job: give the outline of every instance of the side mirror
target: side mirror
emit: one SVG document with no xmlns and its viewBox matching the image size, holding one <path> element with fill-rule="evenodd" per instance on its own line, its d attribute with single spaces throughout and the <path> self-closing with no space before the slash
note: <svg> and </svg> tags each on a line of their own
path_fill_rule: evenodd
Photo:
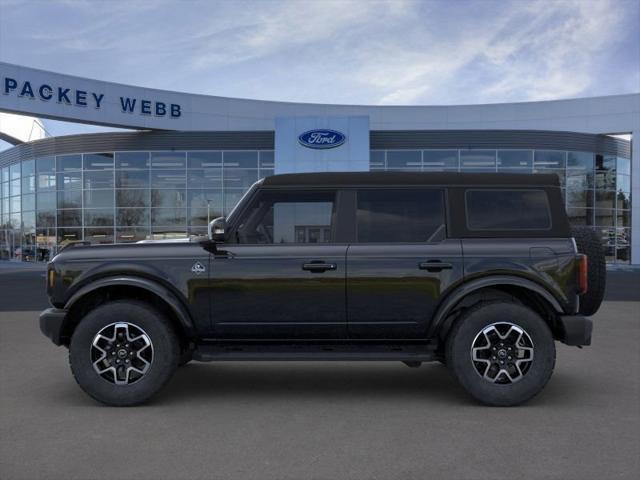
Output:
<svg viewBox="0 0 640 480">
<path fill-rule="evenodd" d="M 208 236 L 211 241 L 223 243 L 225 241 L 226 219 L 225 217 L 218 217 L 210 222 L 208 226 Z"/>
</svg>

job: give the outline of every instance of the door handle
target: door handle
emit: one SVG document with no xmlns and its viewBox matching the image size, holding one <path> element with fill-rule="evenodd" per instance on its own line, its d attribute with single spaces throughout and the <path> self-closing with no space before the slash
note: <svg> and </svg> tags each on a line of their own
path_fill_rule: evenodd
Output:
<svg viewBox="0 0 640 480">
<path fill-rule="evenodd" d="M 337 270 L 337 265 L 333 263 L 315 262 L 311 262 L 309 263 L 304 263 L 302 266 L 302 270 L 309 271 L 313 273 L 321 273 L 330 270 Z"/>
<path fill-rule="evenodd" d="M 434 260 L 430 260 L 432 261 L 422 262 L 418 265 L 419 269 L 428 271 L 429 272 L 439 272 L 443 270 L 448 270 L 453 268 L 453 265 L 450 263 L 445 263 L 440 261 Z"/>
</svg>

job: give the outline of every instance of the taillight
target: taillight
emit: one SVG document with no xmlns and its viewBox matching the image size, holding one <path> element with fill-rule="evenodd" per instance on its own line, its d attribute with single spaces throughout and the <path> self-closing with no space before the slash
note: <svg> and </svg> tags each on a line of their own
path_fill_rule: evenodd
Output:
<svg viewBox="0 0 640 480">
<path fill-rule="evenodd" d="M 579 255 L 578 262 L 578 282 L 579 294 L 581 295 L 585 294 L 588 290 L 588 270 L 587 255 Z"/>
</svg>

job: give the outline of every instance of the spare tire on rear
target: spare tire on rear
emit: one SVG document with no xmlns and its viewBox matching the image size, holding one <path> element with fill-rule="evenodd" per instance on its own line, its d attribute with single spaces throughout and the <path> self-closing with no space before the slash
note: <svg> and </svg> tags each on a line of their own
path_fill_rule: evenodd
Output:
<svg viewBox="0 0 640 480">
<path fill-rule="evenodd" d="M 579 311 L 582 315 L 589 316 L 595 314 L 598 310 L 603 300 L 606 284 L 606 262 L 604 249 L 601 240 L 593 229 L 589 227 L 572 227 L 571 232 L 576 242 L 578 252 L 587 256 L 588 272 L 588 289 L 586 293 L 580 296 L 580 306 Z"/>
</svg>

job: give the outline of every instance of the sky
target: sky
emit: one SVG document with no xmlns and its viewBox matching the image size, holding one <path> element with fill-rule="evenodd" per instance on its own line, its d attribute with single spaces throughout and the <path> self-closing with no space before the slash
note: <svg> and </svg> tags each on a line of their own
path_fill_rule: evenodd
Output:
<svg viewBox="0 0 640 480">
<path fill-rule="evenodd" d="M 156 88 L 222 96 L 298 102 L 387 105 L 442 105 L 534 101 L 640 92 L 640 0 L 564 0 L 548 1 L 438 0 L 412 1 L 408 0 L 206 1 L 187 0 L 65 1 L 0 0 L 0 61 L 91 78 Z M 45 121 L 50 134 L 78 133 L 108 129 Z"/>
</svg>

